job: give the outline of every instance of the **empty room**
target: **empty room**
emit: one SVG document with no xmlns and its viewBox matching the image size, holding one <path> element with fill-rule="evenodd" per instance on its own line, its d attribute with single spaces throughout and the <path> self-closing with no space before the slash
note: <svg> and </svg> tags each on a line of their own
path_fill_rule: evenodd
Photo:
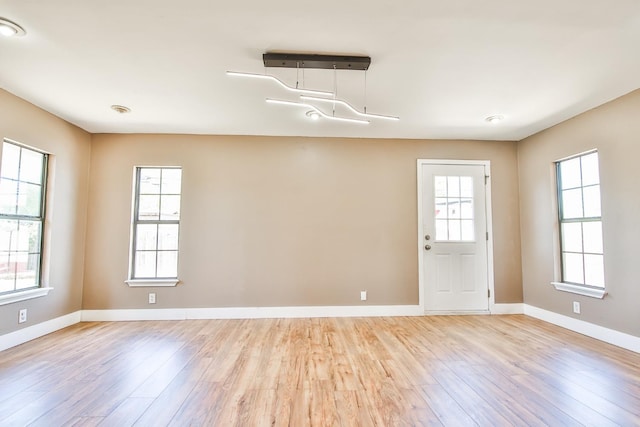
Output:
<svg viewBox="0 0 640 427">
<path fill-rule="evenodd" d="M 633 156 L 640 155 L 640 4 L 636 0 L 511 3 L 506 1 L 300 2 L 111 1 L 107 2 L 0 0 L 0 426 L 640 426 L 640 228 L 638 224 L 640 171 Z"/>
</svg>

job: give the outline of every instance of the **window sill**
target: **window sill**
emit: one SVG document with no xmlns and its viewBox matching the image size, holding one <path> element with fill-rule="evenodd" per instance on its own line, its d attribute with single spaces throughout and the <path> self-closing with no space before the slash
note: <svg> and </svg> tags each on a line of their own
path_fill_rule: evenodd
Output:
<svg viewBox="0 0 640 427">
<path fill-rule="evenodd" d="M 130 279 L 125 281 L 129 287 L 175 287 L 178 283 L 180 279 Z"/>
<path fill-rule="evenodd" d="M 40 288 L 30 289 L 22 291 L 13 292 L 5 295 L 0 295 L 0 305 L 4 305 L 27 300 L 45 296 L 54 288 L 51 287 L 42 287 Z"/>
<path fill-rule="evenodd" d="M 555 289 L 561 291 L 577 294 L 593 298 L 602 299 L 608 294 L 604 289 L 596 288 L 572 284 L 559 282 L 551 282 Z"/>
</svg>

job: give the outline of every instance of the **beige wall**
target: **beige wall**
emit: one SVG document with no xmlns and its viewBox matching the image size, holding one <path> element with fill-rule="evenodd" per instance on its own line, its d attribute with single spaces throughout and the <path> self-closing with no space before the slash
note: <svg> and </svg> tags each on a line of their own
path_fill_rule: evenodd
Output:
<svg viewBox="0 0 640 427">
<path fill-rule="evenodd" d="M 640 336 L 640 311 L 637 306 L 640 299 L 640 267 L 639 256 L 640 228 L 638 224 L 640 201 L 638 186 L 640 182 L 640 168 L 637 161 L 640 156 L 640 90 L 625 96 L 524 140 L 518 144 L 524 297 L 525 303 L 617 330 Z M 551 204 L 555 196 L 553 166 L 555 160 L 595 148 L 599 150 L 600 164 L 603 231 L 604 237 L 606 290 L 610 293 L 602 300 L 557 291 L 549 284 L 554 278 L 554 263 L 557 257 L 556 214 Z M 572 301 L 581 301 L 581 315 L 572 314 Z"/>
<path fill-rule="evenodd" d="M 45 283 L 55 288 L 48 296 L 21 302 L 0 306 L 0 335 L 70 313 L 81 309 L 82 295 L 84 249 L 91 136 L 78 128 L 5 91 L 0 89 L 0 140 L 7 138 L 34 147 L 52 154 L 50 165 L 50 196 L 48 200 L 48 221 L 46 225 L 50 253 Z M 28 322 L 18 325 L 18 311 L 22 308 L 28 308 Z"/>
<path fill-rule="evenodd" d="M 87 235 L 84 298 L 84 309 L 147 308 L 147 289 L 130 288 L 123 282 L 127 278 L 133 165 L 177 165 L 183 167 L 183 190 L 179 274 L 182 283 L 177 288 L 155 289 L 159 301 L 153 308 L 176 307 L 359 305 L 359 290 L 369 290 L 368 305 L 418 304 L 416 158 L 490 159 L 493 173 L 493 203 L 495 242 L 495 284 L 497 302 L 522 302 L 521 284 L 516 145 L 510 142 L 380 140 L 168 135 L 94 135 L 91 156 L 91 183 Z"/>
</svg>

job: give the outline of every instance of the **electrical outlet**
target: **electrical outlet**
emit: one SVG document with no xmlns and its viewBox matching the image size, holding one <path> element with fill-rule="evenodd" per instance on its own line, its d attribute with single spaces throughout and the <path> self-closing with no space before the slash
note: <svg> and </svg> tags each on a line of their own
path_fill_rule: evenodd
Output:
<svg viewBox="0 0 640 427">
<path fill-rule="evenodd" d="M 367 299 L 367 291 L 365 290 L 366 291 L 361 291 L 360 296 L 361 301 L 366 301 Z"/>
<path fill-rule="evenodd" d="M 573 312 L 576 314 L 580 314 L 581 312 L 580 302 L 574 301 L 573 304 Z"/>
<path fill-rule="evenodd" d="M 156 293 L 149 293 L 148 298 L 149 305 L 150 304 L 155 304 L 156 302 Z"/>
<path fill-rule="evenodd" d="M 25 323 L 27 320 L 27 309 L 21 309 L 20 311 L 19 309 L 19 314 L 18 323 Z"/>
</svg>

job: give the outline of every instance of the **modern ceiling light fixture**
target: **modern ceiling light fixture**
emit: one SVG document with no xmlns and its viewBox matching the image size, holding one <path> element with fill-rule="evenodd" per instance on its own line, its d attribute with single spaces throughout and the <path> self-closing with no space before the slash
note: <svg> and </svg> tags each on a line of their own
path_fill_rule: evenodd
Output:
<svg viewBox="0 0 640 427">
<path fill-rule="evenodd" d="M 323 55 L 313 54 L 276 53 L 264 53 L 263 58 L 264 67 L 287 68 L 296 68 L 297 73 L 295 87 L 289 86 L 279 79 L 272 75 L 227 71 L 227 75 L 234 76 L 273 80 L 286 90 L 297 93 L 304 102 L 267 98 L 267 103 L 304 107 L 310 109 L 305 115 L 313 119 L 321 118 L 345 122 L 367 124 L 371 121 L 358 118 L 379 119 L 397 121 L 400 117 L 367 113 L 366 100 L 366 74 L 371 62 L 371 58 L 366 56 Z M 365 72 L 365 100 L 364 111 L 360 111 L 348 102 L 337 98 L 337 70 L 353 70 Z M 334 91 L 313 90 L 304 88 L 304 73 L 305 69 L 333 70 Z M 344 117 L 335 115 L 337 105 L 344 107 L 349 114 L 356 117 Z M 333 107 L 331 114 L 325 114 L 316 104 L 329 104 Z M 299 87 L 299 70 L 303 71 L 303 88 Z"/>
<path fill-rule="evenodd" d="M 26 31 L 19 25 L 7 19 L 0 17 L 0 35 L 7 37 L 12 37 L 16 36 L 17 37 L 26 35 Z"/>
</svg>

